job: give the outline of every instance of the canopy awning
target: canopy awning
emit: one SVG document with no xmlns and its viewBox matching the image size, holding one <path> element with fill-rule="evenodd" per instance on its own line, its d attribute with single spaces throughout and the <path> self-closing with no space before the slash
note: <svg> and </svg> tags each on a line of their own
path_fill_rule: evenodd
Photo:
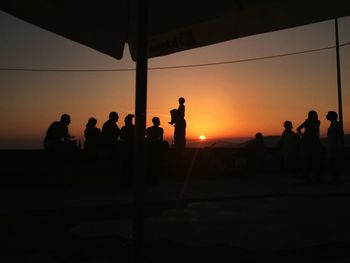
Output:
<svg viewBox="0 0 350 263">
<path fill-rule="evenodd" d="M 168 54 L 252 35 L 309 24 L 339 17 L 350 15 L 350 1 L 346 0 L 321 1 L 315 0 L 226 0 L 206 1 L 176 0 L 178 1 L 149 0 L 149 28 L 148 57 L 154 57 Z M 1 10 L 37 26 L 87 46 L 118 59 L 122 58 L 125 42 L 129 45 L 131 56 L 135 61 L 137 48 L 136 37 L 136 0 L 98 1 L 52 1 L 34 0 L 30 1 L 2 0 L 0 6 Z"/>
</svg>

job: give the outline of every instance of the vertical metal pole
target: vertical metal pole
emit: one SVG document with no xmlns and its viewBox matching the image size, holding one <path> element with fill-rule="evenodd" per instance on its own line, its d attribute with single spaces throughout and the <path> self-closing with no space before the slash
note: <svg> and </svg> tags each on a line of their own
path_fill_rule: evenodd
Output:
<svg viewBox="0 0 350 263">
<path fill-rule="evenodd" d="M 341 125 L 342 128 L 343 126 L 343 120 L 342 101 L 342 96 L 341 79 L 340 62 L 339 43 L 338 24 L 338 20 L 339 19 L 335 18 L 335 27 L 336 45 L 336 52 L 337 70 L 337 77 L 338 95 L 338 107 L 339 121 Z"/>
<path fill-rule="evenodd" d="M 133 252 L 133 262 L 138 263 L 142 262 L 143 254 L 144 230 L 144 185 L 145 163 L 145 145 L 144 143 L 146 126 L 147 94 L 147 80 L 148 56 L 147 52 L 148 48 L 148 0 L 137 0 L 137 50 L 136 73 L 136 89 L 135 112 L 135 155 L 133 189 Z"/>
</svg>

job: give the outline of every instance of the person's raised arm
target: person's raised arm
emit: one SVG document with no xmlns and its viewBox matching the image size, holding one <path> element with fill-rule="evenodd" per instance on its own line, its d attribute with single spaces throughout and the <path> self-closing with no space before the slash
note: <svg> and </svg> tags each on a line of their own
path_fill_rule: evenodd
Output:
<svg viewBox="0 0 350 263">
<path fill-rule="evenodd" d="M 302 124 L 298 126 L 296 130 L 299 134 L 303 134 L 302 129 L 306 128 L 305 127 L 305 122 L 302 123 Z"/>
</svg>

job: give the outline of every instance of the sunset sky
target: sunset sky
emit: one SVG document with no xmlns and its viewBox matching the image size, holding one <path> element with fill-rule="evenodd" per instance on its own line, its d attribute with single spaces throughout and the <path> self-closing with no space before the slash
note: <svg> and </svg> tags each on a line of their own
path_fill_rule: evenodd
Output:
<svg viewBox="0 0 350 263">
<path fill-rule="evenodd" d="M 317 110 L 321 123 L 321 135 L 325 136 L 329 124 L 325 117 L 328 110 L 338 110 L 335 48 L 322 51 L 269 59 L 220 65 L 177 69 L 149 70 L 147 120 L 149 127 L 152 117 L 158 116 L 165 131 L 165 138 L 171 143 L 173 127 L 168 124 L 170 117 L 169 110 L 178 106 L 178 97 L 186 97 L 187 138 L 198 138 L 202 133 L 209 139 L 217 140 L 252 137 L 259 131 L 266 135 L 280 135 L 283 130 L 283 121 L 288 120 L 293 122 L 295 128 L 304 121 L 309 110 Z M 89 117 L 95 117 L 98 121 L 97 126 L 101 128 L 110 111 L 118 111 L 120 118 L 118 126 L 124 126 L 124 117 L 130 113 L 134 113 L 135 89 L 135 71 L 119 72 L 34 72 L 0 71 L 1 88 L 0 105 L 0 149 L 15 149 L 42 148 L 42 141 L 48 126 L 63 113 L 71 115 L 70 133 L 78 139 L 83 140 L 83 131 Z M 116 69 L 135 68 L 135 64 L 131 59 L 126 48 L 123 60 L 118 60 L 19 20 L 0 11 L 0 68 L 92 69 Z M 149 68 L 231 61 L 276 55 L 335 46 L 334 20 L 230 41 L 202 48 L 195 49 L 149 60 Z M 345 133 L 350 133 L 350 44 L 341 48 L 341 68 L 343 91 L 343 108 Z M 350 43 L 350 17 L 339 19 L 340 44 Z"/>
</svg>

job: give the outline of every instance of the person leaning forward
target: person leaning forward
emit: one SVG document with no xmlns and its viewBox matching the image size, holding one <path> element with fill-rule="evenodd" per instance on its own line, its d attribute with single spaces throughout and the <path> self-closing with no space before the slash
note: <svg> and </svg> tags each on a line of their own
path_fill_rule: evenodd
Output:
<svg viewBox="0 0 350 263">
<path fill-rule="evenodd" d="M 59 121 L 55 121 L 51 124 L 47 130 L 44 141 L 44 149 L 47 150 L 57 150 L 62 147 L 62 144 L 68 141 L 74 137 L 70 135 L 68 130 L 68 126 L 71 122 L 71 117 L 67 114 L 62 114 L 60 119 Z"/>
</svg>

